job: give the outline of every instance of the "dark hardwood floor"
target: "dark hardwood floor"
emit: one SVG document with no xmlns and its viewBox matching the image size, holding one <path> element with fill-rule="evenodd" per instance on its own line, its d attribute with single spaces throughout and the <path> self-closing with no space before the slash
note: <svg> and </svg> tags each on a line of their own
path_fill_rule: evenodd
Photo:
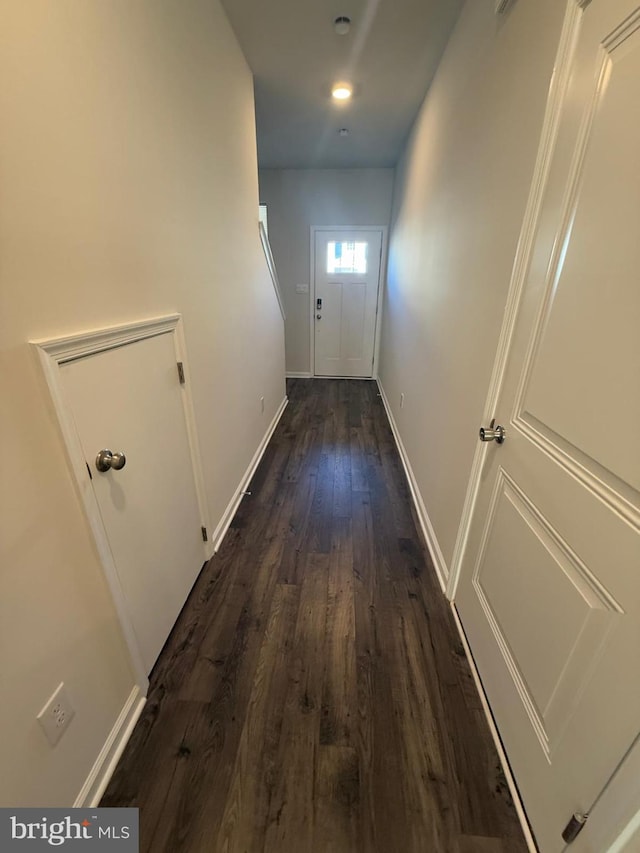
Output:
<svg viewBox="0 0 640 853">
<path fill-rule="evenodd" d="M 526 847 L 453 620 L 417 529 L 405 478 L 375 382 L 348 380 L 294 380 L 287 383 L 290 402 L 220 550 L 203 571 L 152 674 L 148 703 L 100 804 L 140 807 L 141 851 L 320 853 L 521 853 Z"/>
</svg>

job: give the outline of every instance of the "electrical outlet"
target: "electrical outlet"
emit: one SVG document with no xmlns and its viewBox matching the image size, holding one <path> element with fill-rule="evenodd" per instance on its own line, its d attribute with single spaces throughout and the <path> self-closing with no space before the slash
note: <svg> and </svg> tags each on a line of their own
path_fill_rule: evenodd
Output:
<svg viewBox="0 0 640 853">
<path fill-rule="evenodd" d="M 72 706 L 69 695 L 64 683 L 61 683 L 36 717 L 42 727 L 51 745 L 54 746 L 59 740 L 68 727 L 75 714 L 75 710 Z"/>
<path fill-rule="evenodd" d="M 260 399 L 261 409 L 261 413 L 264 414 L 265 408 L 264 396 L 261 396 Z"/>
<path fill-rule="evenodd" d="M 404 393 L 401 393 L 400 398 L 400 408 L 402 409 L 404 406 Z"/>
</svg>

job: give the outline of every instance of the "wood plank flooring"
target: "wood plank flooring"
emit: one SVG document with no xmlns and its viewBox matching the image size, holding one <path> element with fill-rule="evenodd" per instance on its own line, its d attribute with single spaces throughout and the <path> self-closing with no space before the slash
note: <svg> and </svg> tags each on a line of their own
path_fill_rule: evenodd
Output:
<svg viewBox="0 0 640 853">
<path fill-rule="evenodd" d="M 406 480 L 375 383 L 355 380 L 292 380 L 287 384 L 290 402 L 218 554 L 206 565 L 153 671 L 147 705 L 102 800 L 102 806 L 139 806 L 142 850 L 154 853 L 258 853 L 524 853 L 526 847 L 455 626 L 416 526 Z"/>
</svg>

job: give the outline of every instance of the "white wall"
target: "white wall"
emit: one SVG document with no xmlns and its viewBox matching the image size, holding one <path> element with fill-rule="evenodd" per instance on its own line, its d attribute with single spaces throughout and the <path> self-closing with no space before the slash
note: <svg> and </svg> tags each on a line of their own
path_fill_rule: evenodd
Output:
<svg viewBox="0 0 640 853">
<path fill-rule="evenodd" d="M 27 3 L 3 3 L 0 17 L 0 330 L 2 370 L 0 509 L 0 805 L 71 805 L 134 684 L 130 661 L 65 458 L 65 451 L 30 341 L 175 312 L 183 313 L 210 515 L 217 523 L 284 395 L 284 351 L 282 322 L 259 242 L 257 222 L 258 192 L 252 78 L 217 0 L 110 0 L 106 3 L 81 0 L 31 0 Z M 51 750 L 37 725 L 35 715 L 60 681 L 67 683 L 77 714 L 60 743 Z M 267 410 L 260 416 L 261 395 Z"/>
<path fill-rule="evenodd" d="M 517 243 L 530 184 L 565 6 L 557 0 L 517 0 L 507 15 L 495 17 L 493 0 L 467 0 L 430 90 L 422 106 L 397 173 L 379 373 L 446 566 L 450 565 L 497 343 Z M 405 393 L 404 408 L 399 408 L 400 394 Z"/>
<path fill-rule="evenodd" d="M 310 373 L 310 308 L 309 295 L 296 293 L 295 284 L 310 284 L 310 227 L 316 225 L 354 226 L 359 225 L 389 225 L 394 174 L 392 169 L 294 170 L 260 169 L 260 200 L 268 206 L 269 236 L 282 289 L 286 315 L 286 368 L 289 373 Z"/>
</svg>

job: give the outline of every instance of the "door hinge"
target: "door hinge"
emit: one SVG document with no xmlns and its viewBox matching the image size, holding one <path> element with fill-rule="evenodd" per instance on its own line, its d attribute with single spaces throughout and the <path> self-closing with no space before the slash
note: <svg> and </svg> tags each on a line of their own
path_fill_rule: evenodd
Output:
<svg viewBox="0 0 640 853">
<path fill-rule="evenodd" d="M 201 527 L 202 541 L 207 542 L 208 540 L 208 535 L 207 528 L 204 526 Z"/>
<path fill-rule="evenodd" d="M 584 827 L 588 817 L 588 814 L 584 813 L 574 813 L 562 833 L 562 838 L 566 843 L 570 843 L 575 840 Z"/>
<path fill-rule="evenodd" d="M 185 384 L 185 374 L 184 369 L 183 362 L 177 362 L 177 368 L 180 384 Z"/>
</svg>

